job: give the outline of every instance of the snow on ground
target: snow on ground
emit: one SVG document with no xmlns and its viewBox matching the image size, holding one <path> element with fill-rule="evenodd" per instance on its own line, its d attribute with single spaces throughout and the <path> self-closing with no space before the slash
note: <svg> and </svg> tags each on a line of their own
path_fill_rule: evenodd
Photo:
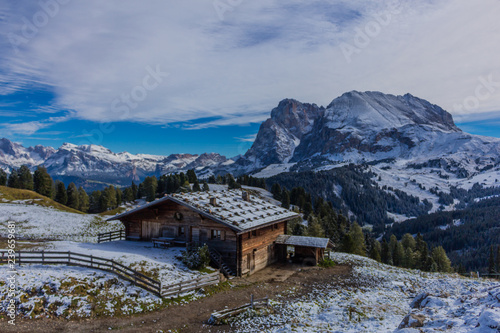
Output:
<svg viewBox="0 0 500 333">
<path fill-rule="evenodd" d="M 353 265 L 352 276 L 345 281 L 328 285 L 316 285 L 312 293 L 292 301 L 274 300 L 274 314 L 259 316 L 242 315 L 234 324 L 238 332 L 273 332 L 277 333 L 294 332 L 427 332 L 465 332 L 498 333 L 500 329 L 500 283 L 486 280 L 470 279 L 457 276 L 437 273 L 423 273 L 419 271 L 398 268 L 377 263 L 367 258 L 337 252 L 332 258 L 339 263 Z M 410 312 L 414 315 L 407 321 L 415 325 L 419 322 L 414 317 L 422 320 L 421 331 L 411 328 L 397 329 Z M 416 295 L 423 301 L 414 309 L 410 306 Z"/>
<path fill-rule="evenodd" d="M 181 247 L 161 248 L 155 248 L 151 242 L 128 241 L 122 240 L 102 243 L 98 244 L 94 243 L 80 243 L 68 241 L 57 241 L 45 243 L 43 248 L 47 251 L 60 251 L 64 252 L 69 251 L 82 254 L 91 255 L 114 260 L 128 267 L 148 273 L 166 285 L 192 279 L 199 277 L 202 273 L 188 269 L 178 258 L 185 249 Z"/>
<path fill-rule="evenodd" d="M 4 236 L 7 231 L 7 222 L 12 221 L 16 222 L 16 237 L 24 239 L 39 239 L 62 240 L 68 240 L 84 242 L 97 241 L 97 233 L 100 233 L 122 229 L 123 227 L 122 223 L 118 221 L 106 222 L 100 216 L 96 215 L 77 214 L 65 212 L 50 208 L 33 205 L 17 204 L 0 204 L 0 236 Z"/>
<path fill-rule="evenodd" d="M 262 178 L 266 178 L 271 177 L 284 172 L 288 172 L 296 163 L 285 163 L 281 164 L 272 164 L 266 167 L 260 171 L 252 175 L 253 177 Z"/>
</svg>

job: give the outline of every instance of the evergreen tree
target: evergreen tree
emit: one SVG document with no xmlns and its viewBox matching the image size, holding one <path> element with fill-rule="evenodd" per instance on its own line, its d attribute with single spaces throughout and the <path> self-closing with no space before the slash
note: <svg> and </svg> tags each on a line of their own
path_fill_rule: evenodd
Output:
<svg viewBox="0 0 500 333">
<path fill-rule="evenodd" d="M 371 248 L 370 253 L 370 258 L 378 262 L 381 262 L 381 256 L 380 251 L 381 247 L 380 242 L 379 242 L 375 240 L 374 243 Z"/>
<path fill-rule="evenodd" d="M 392 264 L 392 258 L 390 249 L 389 245 L 385 239 L 385 237 L 382 241 L 381 248 L 382 249 L 381 254 L 381 259 L 383 263 L 388 264 Z"/>
<path fill-rule="evenodd" d="M 33 182 L 33 178 L 32 174 L 30 170 L 26 165 L 22 165 L 19 169 L 18 171 L 19 179 L 19 188 L 20 188 L 28 190 L 33 190 L 34 186 Z"/>
<path fill-rule="evenodd" d="M 138 198 L 137 194 L 138 190 L 138 188 L 136 184 L 132 181 L 131 187 L 132 195 L 132 199 L 128 200 L 131 201 L 132 201 Z"/>
<path fill-rule="evenodd" d="M 210 184 L 216 184 L 217 181 L 216 180 L 215 175 L 211 175 L 211 177 L 210 175 L 207 182 Z"/>
<path fill-rule="evenodd" d="M 116 187 L 118 188 L 115 188 L 116 196 L 116 207 L 120 206 L 122 204 L 123 198 L 123 193 L 120 188 Z"/>
<path fill-rule="evenodd" d="M 208 183 L 206 181 L 204 182 L 203 183 L 202 191 L 205 191 L 206 192 L 210 190 Z"/>
<path fill-rule="evenodd" d="M 75 184 L 73 182 L 68 185 L 67 190 L 67 206 L 71 208 L 78 209 L 79 207 L 79 197 L 78 190 Z"/>
<path fill-rule="evenodd" d="M 488 266 L 488 273 L 491 274 L 495 273 L 495 264 L 494 249 L 492 244 L 490 247 L 489 255 Z"/>
<path fill-rule="evenodd" d="M 290 207 L 290 200 L 288 192 L 289 191 L 283 190 L 282 195 L 282 204 L 281 206 L 286 209 L 289 209 Z"/>
<path fill-rule="evenodd" d="M 310 202 L 306 202 L 303 208 L 304 219 L 305 218 L 307 219 L 312 212 L 313 212 L 313 208 L 311 203 Z"/>
<path fill-rule="evenodd" d="M 137 194 L 137 198 L 140 199 L 144 197 L 145 196 L 144 185 L 143 183 L 140 183 L 138 187 Z"/>
<path fill-rule="evenodd" d="M 410 247 L 407 247 L 404 251 L 404 255 L 402 263 L 402 267 L 407 268 L 414 268 L 415 264 L 414 259 L 414 254 Z"/>
<path fill-rule="evenodd" d="M 18 172 L 16 169 L 12 169 L 11 173 L 8 179 L 8 187 L 13 188 L 20 188 L 20 181 Z"/>
<path fill-rule="evenodd" d="M 401 241 L 402 243 L 402 245 L 405 250 L 409 248 L 412 251 L 414 251 L 416 247 L 416 243 L 414 238 L 411 234 L 407 233 L 405 234 L 404 234 Z"/>
<path fill-rule="evenodd" d="M 398 242 L 396 236 L 392 234 L 390 237 L 389 243 L 389 247 L 391 252 L 391 255 L 393 259 L 393 263 L 395 259 L 394 256 L 395 252 Z M 395 262 L 394 264 L 396 265 Z"/>
<path fill-rule="evenodd" d="M 308 220 L 307 235 L 311 237 L 324 237 L 325 235 L 324 231 L 321 225 L 318 220 L 315 216 L 311 215 Z"/>
<path fill-rule="evenodd" d="M 0 167 L 0 186 L 6 186 L 8 177 L 6 172 L 2 169 Z"/>
<path fill-rule="evenodd" d="M 396 246 L 393 257 L 393 264 L 400 267 L 403 265 L 404 257 L 405 256 L 404 249 L 401 243 L 399 241 L 396 245 Z"/>
<path fill-rule="evenodd" d="M 356 223 L 358 222 L 354 222 L 351 227 L 349 234 L 351 236 L 354 245 L 353 250 L 351 253 L 363 256 L 366 256 L 366 250 L 365 237 L 361 227 Z"/>
<path fill-rule="evenodd" d="M 78 210 L 79 210 L 86 213 L 89 209 L 89 197 L 85 190 L 80 186 L 78 189 L 79 205 Z"/>
<path fill-rule="evenodd" d="M 196 174 L 194 170 L 195 169 L 189 169 L 187 172 L 187 176 L 189 183 L 195 183 L 195 181 L 198 181 Z"/>
<path fill-rule="evenodd" d="M 447 256 L 445 251 L 443 247 L 442 246 L 438 246 L 433 249 L 431 254 L 433 261 L 437 266 L 437 270 L 443 272 L 450 272 L 452 271 L 451 266 L 451 262 Z M 432 267 L 431 270 L 432 272 Z"/>
<path fill-rule="evenodd" d="M 57 180 L 55 186 L 55 201 L 62 204 L 62 205 L 66 205 L 68 200 L 66 188 L 63 182 Z"/>
<path fill-rule="evenodd" d="M 155 201 L 157 185 L 158 187 L 157 179 L 155 176 L 147 177 L 146 177 L 143 183 L 142 182 L 144 194 L 146 197 L 146 201 L 150 202 Z M 187 182 L 187 180 L 185 177 L 185 182 Z"/>
<path fill-rule="evenodd" d="M 53 181 L 49 174 L 47 172 L 46 168 L 38 165 L 37 169 L 34 174 L 34 188 L 35 192 L 47 197 L 52 198 L 53 190 Z"/>
<path fill-rule="evenodd" d="M 93 191 L 89 197 L 89 213 L 98 213 L 103 211 L 105 210 L 101 210 L 101 202 L 102 192 L 97 190 L 98 191 Z"/>
<path fill-rule="evenodd" d="M 350 253 L 354 253 L 355 249 L 355 245 L 351 235 L 349 234 L 345 234 L 342 240 L 341 249 L 343 252 Z"/>
<path fill-rule="evenodd" d="M 199 183 L 197 179 L 195 179 L 192 190 L 195 192 L 197 192 L 201 191 L 201 188 Z"/>
<path fill-rule="evenodd" d="M 273 198 L 280 201 L 282 200 L 282 191 L 281 187 L 278 183 L 274 183 L 271 188 L 271 193 L 273 194 Z"/>
</svg>

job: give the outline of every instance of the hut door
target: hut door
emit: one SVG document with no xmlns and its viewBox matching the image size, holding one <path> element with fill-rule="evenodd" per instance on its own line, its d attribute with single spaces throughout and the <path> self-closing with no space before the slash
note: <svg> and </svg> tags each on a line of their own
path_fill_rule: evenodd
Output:
<svg viewBox="0 0 500 333">
<path fill-rule="evenodd" d="M 142 224 L 142 237 L 140 238 L 148 240 L 152 238 L 159 237 L 161 236 L 161 224 L 158 222 L 143 221 Z"/>
<path fill-rule="evenodd" d="M 200 243 L 200 229 L 198 228 L 193 227 L 191 231 L 191 237 L 192 237 L 191 241 L 195 243 Z"/>
</svg>

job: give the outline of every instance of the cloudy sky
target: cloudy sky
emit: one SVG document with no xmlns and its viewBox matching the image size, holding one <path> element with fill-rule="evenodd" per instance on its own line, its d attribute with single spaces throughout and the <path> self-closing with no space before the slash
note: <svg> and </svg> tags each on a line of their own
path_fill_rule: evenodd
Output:
<svg viewBox="0 0 500 333">
<path fill-rule="evenodd" d="M 113 150 L 161 154 L 185 152 L 197 153 L 215 151 L 231 156 L 244 152 L 251 144 L 260 124 L 281 99 L 290 98 L 325 106 L 342 93 L 352 90 L 375 90 L 393 94 L 411 93 L 441 106 L 450 112 L 463 129 L 479 134 L 500 136 L 500 19 L 500 0 L 395 0 L 385 1 L 253 0 L 131 1 L 19 0 L 0 2 L 0 136 L 28 145 L 42 144 L 57 147 L 63 142 L 101 144 Z"/>
</svg>

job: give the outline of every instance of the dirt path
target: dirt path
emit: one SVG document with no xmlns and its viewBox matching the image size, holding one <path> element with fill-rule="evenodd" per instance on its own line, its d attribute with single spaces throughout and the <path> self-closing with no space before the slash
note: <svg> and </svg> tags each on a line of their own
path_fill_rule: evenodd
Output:
<svg viewBox="0 0 500 333">
<path fill-rule="evenodd" d="M 212 332 L 231 332 L 231 326 L 211 326 L 205 324 L 213 311 L 222 309 L 226 307 L 233 308 L 249 302 L 251 295 L 257 298 L 269 297 L 273 298 L 284 291 L 296 288 L 294 294 L 287 298 L 292 299 L 308 293 L 317 284 L 335 283 L 344 279 L 350 275 L 351 269 L 347 266 L 338 266 L 328 269 L 313 268 L 305 269 L 294 267 L 276 265 L 265 269 L 248 278 L 240 278 L 232 280 L 234 288 L 186 304 L 171 306 L 163 310 L 126 317 L 73 320 L 71 321 L 59 319 L 22 320 L 18 319 L 14 328 L 4 321 L 0 322 L 1 332 L 38 332 L 49 333 L 62 332 L 66 333 L 89 332 L 107 332 L 111 331 L 128 332 L 169 332 L 169 330 L 185 333 Z"/>
</svg>

